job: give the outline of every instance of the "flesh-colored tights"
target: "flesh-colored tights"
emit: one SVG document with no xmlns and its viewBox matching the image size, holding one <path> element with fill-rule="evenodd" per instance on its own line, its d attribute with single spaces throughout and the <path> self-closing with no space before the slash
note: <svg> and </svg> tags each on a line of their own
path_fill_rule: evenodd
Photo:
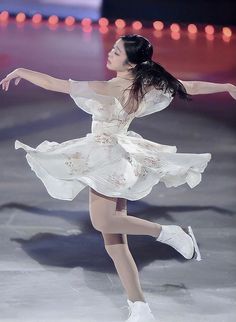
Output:
<svg viewBox="0 0 236 322">
<path fill-rule="evenodd" d="M 89 208 L 91 221 L 93 226 L 96 230 L 101 231 L 104 240 L 105 248 L 107 252 L 113 261 L 120 279 L 129 299 L 133 302 L 136 301 L 145 301 L 145 299 L 141 288 L 137 266 L 129 249 L 126 234 L 143 235 L 149 235 L 154 237 L 158 237 L 162 227 L 159 224 L 127 215 L 127 200 L 122 198 L 108 197 L 101 194 L 90 188 L 89 193 Z"/>
</svg>

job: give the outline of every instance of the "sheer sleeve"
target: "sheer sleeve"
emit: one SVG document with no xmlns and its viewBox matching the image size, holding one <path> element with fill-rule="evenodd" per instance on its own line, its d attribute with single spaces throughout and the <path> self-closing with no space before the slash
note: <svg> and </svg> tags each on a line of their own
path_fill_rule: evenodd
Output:
<svg viewBox="0 0 236 322">
<path fill-rule="evenodd" d="M 136 117 L 142 117 L 162 110 L 169 106 L 171 102 L 173 99 L 172 95 L 169 91 L 165 92 L 161 90 L 153 89 L 152 90 L 146 93 L 144 97 L 139 106 L 138 113 L 137 111 Z"/>
<path fill-rule="evenodd" d="M 106 82 L 100 81 L 77 81 L 69 79 L 70 88 L 69 93 L 70 96 L 74 101 L 79 108 L 86 112 L 90 114 L 94 114 L 98 113 L 102 111 L 108 106 L 113 103 L 114 99 L 113 97 L 107 95 L 107 89 Z"/>
</svg>

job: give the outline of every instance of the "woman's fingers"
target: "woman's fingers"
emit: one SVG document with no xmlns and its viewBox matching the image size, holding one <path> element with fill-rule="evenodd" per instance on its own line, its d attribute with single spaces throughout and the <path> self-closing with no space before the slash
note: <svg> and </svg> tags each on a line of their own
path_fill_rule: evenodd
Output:
<svg viewBox="0 0 236 322">
<path fill-rule="evenodd" d="M 5 88 L 5 79 L 3 79 L 2 81 L 1 79 L 0 85 L 2 86 L 2 90 L 6 89 Z"/>
<path fill-rule="evenodd" d="M 3 79 L 0 84 L 2 85 L 2 90 L 3 90 L 7 91 L 9 87 L 10 81 L 11 80 L 7 80 Z"/>
<path fill-rule="evenodd" d="M 7 75 L 7 77 L 6 77 L 0 81 L 0 85 L 2 85 L 2 90 L 3 90 L 7 91 L 9 87 L 11 79 L 14 79 L 15 78 L 15 85 L 18 85 L 21 79 L 21 77 L 17 77 L 13 77 L 13 75 Z"/>
</svg>

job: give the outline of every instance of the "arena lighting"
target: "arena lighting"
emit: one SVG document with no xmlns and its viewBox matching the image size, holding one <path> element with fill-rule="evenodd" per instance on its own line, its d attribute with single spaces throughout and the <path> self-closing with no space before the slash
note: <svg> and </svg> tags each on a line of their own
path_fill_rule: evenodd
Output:
<svg viewBox="0 0 236 322">
<path fill-rule="evenodd" d="M 142 29 L 142 23 L 139 21 L 134 21 L 132 24 L 132 28 L 135 30 L 139 30 Z"/>
<path fill-rule="evenodd" d="M 156 38 L 162 38 L 163 34 L 162 31 L 154 30 L 154 32 L 153 33 Z"/>
<path fill-rule="evenodd" d="M 154 29 L 159 31 L 163 30 L 164 27 L 164 23 L 161 21 L 154 21 L 153 24 Z"/>
<path fill-rule="evenodd" d="M 171 32 L 171 38 L 174 40 L 179 40 L 180 38 L 180 33 L 178 32 Z"/>
<path fill-rule="evenodd" d="M 122 19 L 116 19 L 115 22 L 115 24 L 118 29 L 122 29 L 125 28 L 126 24 L 126 22 Z"/>
<path fill-rule="evenodd" d="M 109 22 L 107 18 L 102 17 L 102 19 L 101 17 L 98 21 L 99 26 L 102 27 L 107 27 L 109 24 Z"/>
<path fill-rule="evenodd" d="M 223 35 L 227 37 L 231 37 L 232 35 L 232 30 L 228 27 L 223 27 L 222 30 Z"/>
<path fill-rule="evenodd" d="M 175 33 L 176 33 L 180 31 L 180 27 L 179 24 L 175 23 L 173 23 L 172 25 L 171 23 L 170 30 Z"/>
<path fill-rule="evenodd" d="M 9 15 L 8 11 L 2 11 L 0 14 L 0 22 L 5 22 L 9 19 Z"/>
<path fill-rule="evenodd" d="M 222 39 L 224 42 L 229 43 L 231 41 L 231 37 L 228 37 L 224 35 L 222 35 Z"/>
<path fill-rule="evenodd" d="M 90 27 L 92 22 L 93 21 L 89 18 L 83 18 L 81 21 L 81 25 L 86 28 L 86 27 Z"/>
<path fill-rule="evenodd" d="M 188 32 L 191 34 L 196 34 L 198 31 L 197 26 L 194 24 L 189 24 L 187 30 L 188 28 Z"/>
<path fill-rule="evenodd" d="M 54 25 L 58 24 L 59 20 L 58 16 L 54 15 L 51 15 L 48 19 L 48 21 L 50 25 Z"/>
<path fill-rule="evenodd" d="M 26 20 L 26 16 L 23 12 L 19 12 L 16 16 L 16 18 L 15 18 L 17 22 L 18 23 L 22 23 Z"/>
<path fill-rule="evenodd" d="M 205 33 L 208 35 L 213 35 L 215 31 L 215 28 L 211 25 L 207 25 L 205 28 Z"/>
<path fill-rule="evenodd" d="M 32 17 L 32 22 L 36 24 L 38 24 L 42 22 L 42 15 L 38 13 L 36 15 L 35 13 Z"/>
<path fill-rule="evenodd" d="M 99 32 L 103 34 L 107 33 L 109 29 L 105 26 L 103 26 L 99 28 Z"/>
<path fill-rule="evenodd" d="M 90 33 L 92 30 L 92 26 L 90 25 L 82 28 L 83 32 Z"/>
<path fill-rule="evenodd" d="M 212 34 L 206 34 L 206 37 L 208 41 L 213 41 L 214 39 L 214 35 Z"/>
<path fill-rule="evenodd" d="M 67 26 L 71 26 L 75 24 L 75 18 L 71 16 L 67 16 L 69 17 L 66 17 L 64 21 Z"/>
</svg>

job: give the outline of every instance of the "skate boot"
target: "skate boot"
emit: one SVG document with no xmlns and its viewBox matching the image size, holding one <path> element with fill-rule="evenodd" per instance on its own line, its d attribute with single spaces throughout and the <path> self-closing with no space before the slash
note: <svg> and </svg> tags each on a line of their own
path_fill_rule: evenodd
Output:
<svg viewBox="0 0 236 322">
<path fill-rule="evenodd" d="M 137 301 L 133 302 L 128 299 L 127 300 L 129 307 L 129 318 L 125 321 L 128 322 L 157 322 L 152 314 L 149 306 L 148 303 L 143 302 L 141 301 Z"/>
<path fill-rule="evenodd" d="M 157 241 L 168 244 L 174 248 L 187 259 L 194 259 L 198 261 L 202 260 L 201 259 L 201 255 L 194 235 L 191 226 L 190 226 L 186 229 L 176 225 L 161 225 L 162 229 L 160 234 L 156 240 Z"/>
</svg>

